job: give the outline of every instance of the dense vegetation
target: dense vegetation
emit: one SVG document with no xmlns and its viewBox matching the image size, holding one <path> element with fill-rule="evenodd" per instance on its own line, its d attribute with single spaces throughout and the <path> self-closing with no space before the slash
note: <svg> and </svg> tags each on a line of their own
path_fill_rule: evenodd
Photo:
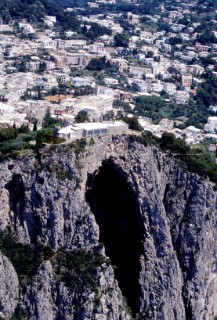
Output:
<svg viewBox="0 0 217 320">
<path fill-rule="evenodd" d="M 129 125 L 129 129 L 137 131 L 142 131 L 143 129 L 141 125 L 140 125 L 137 117 L 130 117 L 132 118 L 126 117 L 121 117 L 122 122 L 123 121 Z"/>
<path fill-rule="evenodd" d="M 12 19 L 21 19 L 25 18 L 29 20 L 34 20 L 41 19 L 43 16 L 45 12 L 43 7 L 41 6 L 42 2 L 36 2 L 33 0 L 23 0 L 25 1 L 18 0 L 14 1 L 8 0 L 1 0 L 0 3 L 0 14 L 4 22 L 8 23 Z"/>
<path fill-rule="evenodd" d="M 195 99 L 198 105 L 204 105 L 207 107 L 211 106 L 212 105 L 216 105 L 217 103 L 217 78 L 213 75 L 211 73 L 207 73 L 204 75 L 205 83 L 204 81 L 198 89 L 197 92 Z"/>
<path fill-rule="evenodd" d="M 37 1 L 31 0 L 0 0 L 0 14 L 4 22 L 8 23 L 12 20 L 17 20 L 26 19 L 32 23 L 42 22 L 45 15 L 52 15 L 56 16 L 57 21 L 56 25 L 60 31 L 64 31 L 69 29 L 74 30 L 89 39 L 92 40 L 101 35 L 107 34 L 111 34 L 110 30 L 95 23 L 92 23 L 89 30 L 85 27 L 81 28 L 80 22 L 76 18 L 74 12 L 68 12 L 63 10 L 63 1 L 41 0 Z M 68 4 L 73 4 L 70 0 Z"/>
<path fill-rule="evenodd" d="M 160 3 L 161 5 L 162 1 L 163 0 L 150 0 L 142 1 L 139 2 L 139 6 L 133 3 L 127 3 L 121 0 L 118 0 L 117 3 L 113 4 L 107 3 L 100 3 L 98 8 L 92 8 L 88 6 L 88 2 L 91 2 L 88 0 L 80 0 L 78 4 L 78 0 L 52 0 L 52 2 L 65 8 L 68 7 L 77 8 L 78 12 L 80 7 L 83 10 L 81 11 L 82 15 L 97 14 L 105 14 L 111 12 L 109 13 L 131 12 L 135 14 L 143 13 L 144 14 L 152 14 L 157 13 L 157 9 Z"/>
<path fill-rule="evenodd" d="M 62 248 L 55 253 L 50 246 L 44 246 L 40 244 L 30 245 L 22 244 L 15 241 L 10 232 L 0 233 L 0 250 L 12 263 L 17 273 L 21 287 L 24 291 L 26 286 L 31 282 L 37 273 L 40 266 L 45 260 L 50 260 L 53 265 L 56 283 L 63 282 L 77 301 L 76 303 L 77 309 L 79 306 L 79 296 L 83 291 L 88 289 L 93 292 L 98 293 L 98 279 L 96 270 L 106 263 L 107 265 L 111 262 L 105 257 L 81 250 L 71 251 L 66 251 Z M 12 318 L 14 320 L 23 319 L 27 319 L 27 313 L 19 303 Z"/>
<path fill-rule="evenodd" d="M 19 243 L 16 243 L 11 234 L 6 232 L 4 233 L 0 233 L 0 250 L 3 254 L 7 256 L 12 263 L 18 275 L 20 283 L 24 285 L 30 281 L 33 276 L 35 276 L 40 265 L 43 261 L 49 259 L 53 254 L 52 248 L 39 245 L 35 246 L 36 245 L 27 245 Z"/>
<path fill-rule="evenodd" d="M 36 132 L 30 132 L 28 126 L 23 125 L 19 128 L 17 130 L 16 126 L 10 126 L 9 125 L 2 127 L 0 130 L 0 160 L 2 160 L 9 157 L 14 157 L 18 156 L 20 150 L 31 148 L 30 141 L 35 140 L 36 136 Z"/>
<path fill-rule="evenodd" d="M 25 150 L 31 150 L 37 152 L 41 148 L 44 143 L 55 144 L 61 143 L 65 140 L 56 136 L 56 130 L 55 126 L 59 124 L 58 120 L 51 117 L 50 110 L 48 109 L 44 116 L 43 123 L 43 128 L 37 131 L 37 122 L 34 123 L 33 131 L 30 131 L 28 125 L 23 124 L 20 128 L 16 128 L 15 123 L 13 126 L 7 125 L 0 127 L 0 161 L 1 161 L 10 157 L 15 158 L 22 155 Z"/>
<path fill-rule="evenodd" d="M 105 57 L 95 58 L 91 59 L 89 63 L 86 68 L 89 70 L 94 71 L 100 71 L 110 67 L 111 65 L 109 61 L 106 61 L 106 57 L 104 56 Z"/>
<path fill-rule="evenodd" d="M 152 117 L 154 121 L 155 120 L 158 118 L 160 118 L 160 115 L 161 113 L 163 117 L 163 111 L 167 106 L 165 100 L 162 99 L 162 98 L 155 96 L 139 96 L 136 100 L 136 106 L 134 110 L 135 113 L 142 116 L 145 116 Z"/>
<path fill-rule="evenodd" d="M 129 39 L 127 38 L 129 38 L 126 33 L 117 33 L 114 37 L 114 42 L 115 46 L 120 47 L 124 47 L 124 48 L 128 47 Z"/>
<path fill-rule="evenodd" d="M 39 266 L 46 260 L 50 260 L 54 268 L 57 283 L 64 282 L 66 286 L 70 291 L 70 293 L 82 293 L 84 289 L 88 289 L 97 293 L 97 286 L 98 288 L 96 269 L 102 266 L 104 263 L 108 264 L 111 262 L 105 257 L 81 250 L 73 251 L 66 251 L 61 249 L 55 253 L 51 247 L 40 245 L 42 244 L 29 245 L 18 243 L 14 240 L 10 232 L 0 233 L 0 250 L 12 263 L 17 273 L 21 286 L 27 285 L 33 278 L 37 274 Z M 20 312 L 22 310 L 17 310 L 16 313 Z M 15 315 L 13 319 L 16 319 Z"/>
<path fill-rule="evenodd" d="M 52 260 L 52 263 L 55 269 L 56 273 L 56 279 L 59 283 L 59 281 L 64 282 L 66 286 L 67 286 L 71 293 L 80 293 L 85 289 L 83 288 L 96 292 L 98 287 L 97 280 L 96 269 L 100 267 L 104 263 L 109 263 L 109 261 L 102 256 L 95 255 L 91 253 L 87 253 L 81 250 L 71 252 L 67 252 L 63 250 L 59 250 L 56 255 L 55 259 Z"/>
<path fill-rule="evenodd" d="M 196 99 L 197 103 L 192 100 L 190 100 L 188 105 L 178 105 L 174 103 L 166 103 L 163 96 L 162 97 L 154 96 L 139 96 L 135 101 L 136 106 L 133 111 L 136 116 L 140 116 L 149 117 L 157 124 L 161 119 L 166 118 L 176 120 L 181 123 L 180 128 L 182 129 L 188 126 L 193 125 L 197 127 L 202 128 L 204 124 L 207 120 L 208 114 L 208 110 L 202 99 L 206 99 L 208 92 L 206 92 L 201 88 L 198 93 L 195 99 Z M 212 99 L 212 93 L 214 89 L 209 88 L 211 97 L 209 100 Z M 215 97 L 213 93 L 213 100 Z"/>
<path fill-rule="evenodd" d="M 92 23 L 90 26 L 89 30 L 86 25 L 83 26 L 81 30 L 83 35 L 87 37 L 87 38 L 91 40 L 95 40 L 100 36 L 107 34 L 107 35 L 111 35 L 111 30 L 107 28 L 96 23 Z"/>
<path fill-rule="evenodd" d="M 0 14 L 3 20 L 7 23 L 12 19 L 18 20 L 20 19 L 24 19 L 24 18 L 30 21 L 35 22 L 39 21 L 43 18 L 45 14 L 56 14 L 58 15 L 58 19 L 60 22 L 61 18 L 61 14 L 64 14 L 63 10 L 59 8 L 59 5 L 55 5 L 52 1 L 46 0 L 41 0 L 37 1 L 31 0 L 0 0 Z"/>
<path fill-rule="evenodd" d="M 26 19 L 33 22 L 40 21 L 45 14 L 50 15 L 55 15 L 59 24 L 61 24 L 63 29 L 69 28 L 77 30 L 80 29 L 80 24 L 75 17 L 74 13 L 70 12 L 64 12 L 63 9 L 67 7 L 76 8 L 76 13 L 82 13 L 82 15 L 95 14 L 105 14 L 109 12 L 114 13 L 120 13 L 131 12 L 137 14 L 152 14 L 157 13 L 157 9 L 159 5 L 163 1 L 159 0 L 148 0 L 144 3 L 142 0 L 138 5 L 131 3 L 126 3 L 122 1 L 119 1 L 115 4 L 106 4 L 104 3 L 100 4 L 98 8 L 90 8 L 88 5 L 89 0 L 82 0 L 78 2 L 77 0 L 40 0 L 36 1 L 32 0 L 0 0 L 0 13 L 4 20 L 7 24 L 11 19 Z M 91 35 L 90 38 L 94 35 L 90 31 Z M 125 27 L 127 25 L 123 22 Z M 130 27 L 128 24 L 127 26 L 129 29 Z"/>
<path fill-rule="evenodd" d="M 83 110 L 79 111 L 75 118 L 75 122 L 77 123 L 88 122 L 90 121 L 88 115 L 87 111 Z"/>
</svg>

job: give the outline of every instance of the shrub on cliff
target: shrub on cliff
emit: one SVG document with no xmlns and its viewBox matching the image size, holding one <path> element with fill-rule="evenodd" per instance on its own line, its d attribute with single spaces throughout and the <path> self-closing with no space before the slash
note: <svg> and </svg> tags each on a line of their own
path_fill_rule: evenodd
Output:
<svg viewBox="0 0 217 320">
<path fill-rule="evenodd" d="M 10 233 L 3 232 L 5 233 L 0 233 L 0 250 L 12 263 L 18 275 L 20 283 L 23 284 L 27 283 L 37 272 L 39 265 L 45 260 L 49 258 L 53 255 L 52 248 L 39 245 L 37 246 L 33 245 L 29 245 L 18 243 L 16 243 Z"/>
<path fill-rule="evenodd" d="M 217 184 L 217 165 L 212 157 L 209 152 L 196 148 L 192 149 L 189 145 L 186 144 L 184 140 L 177 138 L 172 134 L 167 132 L 163 133 L 162 137 L 160 138 L 155 137 L 152 133 L 148 132 L 144 132 L 141 137 L 130 136 L 131 141 L 136 141 L 145 145 L 145 146 L 150 145 L 155 145 L 161 148 L 164 152 L 169 152 L 177 159 L 181 160 L 181 164 L 184 164 L 184 166 L 188 171 L 196 173 L 205 178 L 209 177 L 211 181 Z"/>
</svg>

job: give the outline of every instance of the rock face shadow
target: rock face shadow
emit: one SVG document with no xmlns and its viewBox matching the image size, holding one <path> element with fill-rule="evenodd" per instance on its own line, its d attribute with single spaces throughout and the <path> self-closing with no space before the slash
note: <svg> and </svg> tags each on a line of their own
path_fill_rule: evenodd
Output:
<svg viewBox="0 0 217 320">
<path fill-rule="evenodd" d="M 21 225 L 23 225 L 23 217 L 25 206 L 25 191 L 21 175 L 19 174 L 14 174 L 11 181 L 5 185 L 5 187 L 9 192 L 9 203 L 11 211 L 13 211 L 14 215 L 14 219 L 15 231 L 18 218 L 20 221 Z"/>
<path fill-rule="evenodd" d="M 141 240 L 141 232 L 138 208 L 136 197 L 133 191 L 121 169 L 116 167 L 111 160 L 103 162 L 96 176 L 88 176 L 87 186 L 86 199 L 90 206 L 100 230 L 100 236 L 99 241 L 104 243 L 106 255 L 110 258 L 111 262 L 115 267 L 115 276 L 119 284 L 119 287 L 126 298 L 129 306 L 134 314 L 139 312 L 140 298 L 140 287 L 139 283 L 140 265 L 140 256 L 142 251 Z"/>
</svg>

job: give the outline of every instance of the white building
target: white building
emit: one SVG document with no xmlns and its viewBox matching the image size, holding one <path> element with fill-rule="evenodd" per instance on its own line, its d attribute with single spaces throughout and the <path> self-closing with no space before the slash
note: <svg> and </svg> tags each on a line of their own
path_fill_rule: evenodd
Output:
<svg viewBox="0 0 217 320">
<path fill-rule="evenodd" d="M 57 47 L 57 40 L 54 40 L 48 37 L 44 37 L 39 40 L 38 41 L 40 48 L 47 50 L 55 50 Z"/>
<path fill-rule="evenodd" d="M 101 53 L 105 54 L 105 46 L 103 42 L 98 42 L 100 43 L 94 43 L 86 47 L 89 52 L 96 53 Z"/>
<path fill-rule="evenodd" d="M 138 15 L 136 15 L 130 12 L 127 13 L 127 18 L 128 22 L 134 25 L 138 24 L 140 20 L 140 16 Z"/>
<path fill-rule="evenodd" d="M 1 24 L 0 27 L 0 32 L 13 32 L 14 29 L 10 26 L 6 24 Z"/>
<path fill-rule="evenodd" d="M 129 73 L 130 75 L 139 79 L 142 79 L 144 75 L 145 75 L 147 70 L 146 69 L 146 68 L 139 67 L 135 66 L 130 66 L 129 69 Z"/>
<path fill-rule="evenodd" d="M 73 39 L 71 40 L 70 41 L 70 45 L 71 47 L 80 48 L 84 48 L 82 47 L 86 46 L 87 42 L 86 40 L 80 39 Z"/>
<path fill-rule="evenodd" d="M 173 83 L 167 82 L 165 82 L 163 86 L 163 90 L 166 92 L 171 96 L 176 92 L 176 90 L 177 86 Z"/>
<path fill-rule="evenodd" d="M 151 32 L 143 31 L 140 33 L 140 40 L 142 40 L 148 43 L 149 44 L 153 44 L 155 38 L 153 34 Z"/>
<path fill-rule="evenodd" d="M 74 114 L 76 115 L 78 112 L 83 110 L 87 112 L 91 120 L 94 120 L 99 119 L 105 114 L 108 112 L 113 110 L 113 101 L 114 99 L 112 95 L 105 95 L 102 94 L 98 95 L 94 95 L 78 97 L 76 102 L 75 100 L 73 104 L 74 108 Z"/>
<path fill-rule="evenodd" d="M 47 23 L 47 26 L 52 27 L 53 27 L 53 26 L 56 22 L 56 17 L 54 16 L 45 16 L 44 21 L 46 25 Z"/>
<path fill-rule="evenodd" d="M 182 86 L 186 88 L 190 88 L 190 87 L 192 83 L 192 75 L 190 74 L 185 74 L 181 76 Z"/>
<path fill-rule="evenodd" d="M 185 91 L 177 90 L 173 96 L 173 98 L 172 98 L 174 103 L 179 104 L 187 104 L 189 102 L 189 98 L 190 98 L 189 92 Z"/>
<path fill-rule="evenodd" d="M 128 134 L 128 126 L 125 122 L 121 121 L 113 121 L 115 122 L 110 121 L 104 122 L 79 123 L 68 126 L 64 128 L 60 129 L 58 133 L 59 137 L 66 139 L 70 139 L 75 140 L 73 139 L 88 138 L 101 136 L 108 135 L 115 135 Z"/>
<path fill-rule="evenodd" d="M 117 79 L 111 78 L 104 78 L 104 81 L 106 85 L 117 85 L 119 82 Z"/>
<path fill-rule="evenodd" d="M 73 77 L 75 78 L 71 78 L 71 82 L 73 86 L 77 87 L 84 86 L 90 86 L 94 87 L 95 85 L 95 79 L 92 77 Z"/>
<path fill-rule="evenodd" d="M 44 61 L 46 66 L 47 71 L 48 70 L 51 70 L 55 69 L 56 65 L 56 63 L 52 61 Z"/>
<path fill-rule="evenodd" d="M 202 138 L 202 133 L 201 129 L 199 129 L 193 126 L 190 126 L 186 128 L 183 131 L 183 132 L 185 136 L 185 141 L 188 143 L 194 143 L 200 141 Z"/>
<path fill-rule="evenodd" d="M 113 98 L 114 94 L 114 90 L 111 88 L 104 86 L 96 86 L 95 91 L 95 93 L 97 96 L 102 95 L 112 96 Z"/>
<path fill-rule="evenodd" d="M 30 24 L 26 23 L 19 23 L 19 25 L 18 23 L 19 27 L 24 33 L 29 34 L 35 34 L 35 30 L 34 29 Z"/>
<path fill-rule="evenodd" d="M 37 77 L 35 80 L 35 85 L 37 85 L 44 89 L 45 90 L 50 90 L 52 88 L 58 87 L 58 83 L 55 76 L 51 75 L 46 75 L 45 77 L 45 75 L 42 77 Z"/>
<path fill-rule="evenodd" d="M 133 82 L 136 87 L 136 89 L 139 91 L 137 92 L 147 93 L 148 91 L 148 83 L 147 85 L 146 81 L 138 79 L 137 79 Z"/>
<path fill-rule="evenodd" d="M 217 132 L 217 117 L 213 116 L 214 117 L 209 117 L 208 120 L 207 124 L 205 124 L 204 129 L 206 132 L 212 133 Z"/>
<path fill-rule="evenodd" d="M 155 92 L 160 93 L 163 89 L 163 84 L 159 81 L 155 81 L 157 82 L 148 83 L 148 88 L 147 86 L 148 92 Z"/>
<path fill-rule="evenodd" d="M 217 112 L 217 106 L 216 105 L 214 106 L 209 106 L 208 111 L 215 112 Z"/>
<path fill-rule="evenodd" d="M 164 130 L 167 129 L 172 129 L 174 126 L 174 122 L 175 121 L 171 120 L 165 118 L 163 119 L 159 122 L 160 127 Z"/>
<path fill-rule="evenodd" d="M 118 67 L 120 72 L 122 72 L 127 69 L 128 65 L 128 61 L 124 59 L 118 58 L 116 59 L 112 59 L 110 62 L 114 65 Z"/>
<path fill-rule="evenodd" d="M 22 125 L 23 123 L 27 123 L 28 122 L 26 119 L 26 115 L 27 114 L 18 112 L 13 106 L 10 106 L 3 103 L 0 103 L 0 124 L 7 124 L 12 126 L 15 122 L 18 127 Z"/>
<path fill-rule="evenodd" d="M 70 82 L 70 76 L 66 73 L 58 71 L 54 71 L 52 74 L 54 75 L 58 83 L 61 83 Z"/>
<path fill-rule="evenodd" d="M 189 65 L 189 72 L 193 73 L 192 74 L 196 76 L 200 75 L 204 73 L 204 68 L 202 66 L 198 65 Z"/>
</svg>

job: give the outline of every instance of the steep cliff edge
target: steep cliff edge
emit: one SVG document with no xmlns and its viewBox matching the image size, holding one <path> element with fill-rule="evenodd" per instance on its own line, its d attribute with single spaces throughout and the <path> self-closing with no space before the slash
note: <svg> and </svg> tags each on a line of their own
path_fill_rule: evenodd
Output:
<svg viewBox="0 0 217 320">
<path fill-rule="evenodd" d="M 216 195 L 208 181 L 202 180 L 195 174 L 184 172 L 174 160 L 153 147 L 145 147 L 126 137 L 106 137 L 97 140 L 95 144 L 91 143 L 84 150 L 83 146 L 65 146 L 60 148 L 43 150 L 37 158 L 30 156 L 20 160 L 8 160 L 0 165 L 0 230 L 4 233 L 0 246 L 3 255 L 1 259 L 10 259 L 14 267 L 6 268 L 2 274 L 10 274 L 12 280 L 8 286 L 9 297 L 0 301 L 0 316 L 4 319 L 34 319 L 80 319 L 119 320 L 132 319 L 137 315 L 138 319 L 193 320 L 213 320 L 217 313 L 216 243 Z M 20 267 L 19 257 L 15 258 L 7 244 L 8 238 L 16 244 L 22 244 L 21 256 L 23 260 L 30 256 L 27 265 L 32 267 L 24 270 Z M 4 294 L 4 276 L 0 277 L 0 296 Z M 18 281 L 17 274 L 19 279 L 19 299 L 17 295 Z M 29 255 L 23 255 L 26 249 Z"/>
</svg>

